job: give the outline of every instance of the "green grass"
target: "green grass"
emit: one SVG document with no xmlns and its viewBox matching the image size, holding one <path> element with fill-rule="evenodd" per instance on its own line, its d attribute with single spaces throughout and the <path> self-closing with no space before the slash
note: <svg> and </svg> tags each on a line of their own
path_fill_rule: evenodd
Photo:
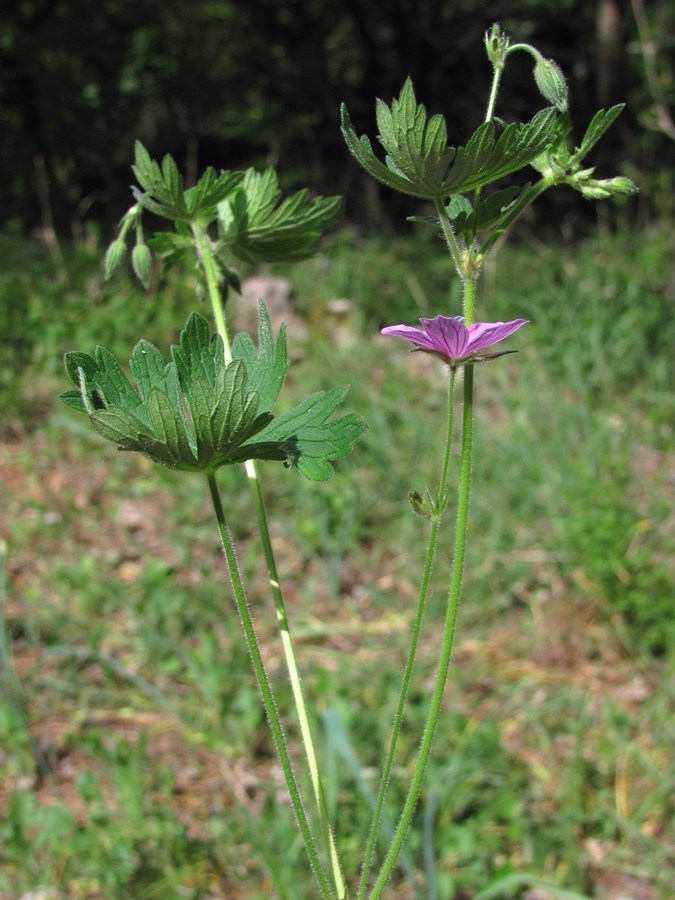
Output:
<svg viewBox="0 0 675 900">
<path fill-rule="evenodd" d="M 481 298 L 485 318 L 529 317 L 534 322 L 510 343 L 520 353 L 477 369 L 478 410 L 470 550 L 453 675 L 424 794 L 392 897 L 518 897 L 539 881 L 588 896 L 666 897 L 675 872 L 672 838 L 672 662 L 675 637 L 672 608 L 672 435 L 670 231 L 639 240 L 621 234 L 559 253 L 526 246 L 501 251 Z M 4 538 L 0 646 L 0 896 L 50 889 L 57 898 L 313 897 L 229 591 L 205 485 L 115 451 L 53 399 L 66 385 L 60 362 L 63 352 L 106 344 L 124 359 L 140 336 L 168 345 L 194 304 L 192 272 L 173 278 L 148 297 L 125 278 L 102 284 L 99 245 L 93 240 L 68 252 L 61 270 L 35 248 L 14 242 L 0 285 L 2 433 L 0 440 L 0 538 Z M 328 790 L 347 871 L 354 875 L 365 841 L 371 791 L 396 698 L 427 528 L 408 508 L 408 490 L 434 486 L 442 436 L 443 372 L 435 362 L 375 333 L 381 325 L 456 310 L 441 245 L 428 241 L 386 243 L 343 234 L 319 258 L 291 270 L 298 309 L 306 313 L 312 339 L 290 371 L 283 403 L 349 378 L 349 406 L 369 420 L 370 431 L 328 484 L 308 484 L 294 473 L 261 466 L 306 691 L 314 703 Z M 279 694 L 294 755 L 301 760 L 299 732 L 294 722 L 243 473 L 235 469 L 220 472 L 255 619 Z M 450 513 L 387 806 L 395 819 L 424 718 L 449 565 Z M 324 304 L 337 296 L 355 300 L 350 343 L 332 343 Z"/>
</svg>

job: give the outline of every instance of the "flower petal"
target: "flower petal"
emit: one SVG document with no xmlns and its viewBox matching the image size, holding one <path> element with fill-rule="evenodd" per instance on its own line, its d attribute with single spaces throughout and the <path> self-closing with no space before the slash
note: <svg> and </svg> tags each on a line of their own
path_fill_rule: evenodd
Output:
<svg viewBox="0 0 675 900">
<path fill-rule="evenodd" d="M 521 318 L 507 322 L 481 323 L 475 323 L 469 327 L 468 331 L 469 335 L 468 348 L 466 352 L 475 353 L 493 345 L 509 336 L 529 321 Z"/>
<path fill-rule="evenodd" d="M 381 333 L 386 335 L 399 337 L 412 342 L 425 349 L 434 350 L 438 350 L 433 340 L 429 337 L 420 329 L 402 324 L 403 325 L 389 326 L 381 329 Z"/>
<path fill-rule="evenodd" d="M 460 317 L 447 317 L 440 315 L 432 319 L 424 318 L 420 319 L 426 333 L 432 343 L 435 350 L 450 359 L 458 359 L 467 354 L 471 335 Z"/>
</svg>

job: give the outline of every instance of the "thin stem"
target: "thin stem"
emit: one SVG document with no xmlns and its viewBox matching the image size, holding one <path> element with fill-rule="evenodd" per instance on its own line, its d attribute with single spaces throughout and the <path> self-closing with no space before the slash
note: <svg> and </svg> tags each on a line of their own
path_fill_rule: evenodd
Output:
<svg viewBox="0 0 675 900">
<path fill-rule="evenodd" d="M 463 309 L 464 323 L 467 328 L 475 322 L 475 293 L 476 283 L 475 279 L 467 279 L 464 284 L 463 297 Z M 465 367 L 465 376 L 468 371 L 472 371 L 472 367 Z M 466 377 L 465 382 L 466 385 Z"/>
<path fill-rule="evenodd" d="M 505 63 L 505 55 L 497 62 L 493 62 L 493 74 L 491 88 L 484 122 L 489 122 L 493 117 L 500 84 L 504 69 Z M 480 185 L 474 192 L 474 222 L 472 238 L 473 249 L 475 249 L 476 227 L 477 217 L 481 191 Z"/>
<path fill-rule="evenodd" d="M 273 548 L 269 530 L 265 506 L 256 465 L 253 460 L 246 460 L 245 468 L 255 507 L 260 537 L 278 622 L 283 651 L 301 731 L 301 735 L 308 763 L 312 788 L 319 816 L 319 824 L 330 861 L 334 884 L 338 898 L 346 897 L 346 889 L 333 832 L 330 822 L 306 705 L 293 646 Z M 194 225 L 193 234 L 200 261 L 203 268 L 217 330 L 223 341 L 226 365 L 232 361 L 231 345 L 223 311 L 219 281 L 208 236 Z"/>
<path fill-rule="evenodd" d="M 422 786 L 425 772 L 442 706 L 444 691 L 452 652 L 461 588 L 466 547 L 473 441 L 473 364 L 466 364 L 464 368 L 464 403 L 457 517 L 453 567 L 448 596 L 446 616 L 435 685 L 416 765 L 403 809 L 390 847 L 370 896 L 371 900 L 380 897 L 392 872 L 407 835 Z M 475 283 L 469 278 L 464 285 L 464 302 L 465 316 L 473 312 Z"/>
<path fill-rule="evenodd" d="M 228 365 L 232 360 L 231 347 L 221 299 L 221 287 L 211 249 L 209 237 L 203 230 L 196 225 L 192 225 L 192 230 L 199 259 L 203 269 L 217 331 L 223 341 L 225 350 L 225 361 Z"/>
<path fill-rule="evenodd" d="M 493 76 L 486 114 L 485 121 L 490 121 L 494 114 L 494 109 L 501 79 L 504 69 L 504 61 L 503 61 L 497 65 L 493 64 Z"/>
<path fill-rule="evenodd" d="M 267 717 L 289 792 L 297 823 L 303 838 L 312 868 L 316 876 L 323 897 L 330 898 L 335 896 L 331 888 L 318 854 L 313 836 L 303 808 L 299 791 L 288 752 L 273 691 L 266 672 L 255 633 L 238 567 L 235 549 L 225 516 L 214 472 L 208 472 L 207 478 L 237 606 L 243 628 L 248 649 L 262 696 Z"/>
<path fill-rule="evenodd" d="M 462 258 L 462 252 L 458 241 L 456 237 L 450 220 L 447 214 L 442 198 L 438 197 L 434 202 L 440 225 L 450 254 L 460 279 L 464 280 L 466 276 Z"/>
<path fill-rule="evenodd" d="M 267 565 L 268 577 L 274 600 L 279 630 L 295 705 L 308 764 L 313 791 L 318 810 L 320 827 L 330 860 L 334 883 L 338 898 L 346 897 L 346 889 L 334 836 L 330 821 L 306 707 L 298 668 L 287 618 L 267 522 L 262 493 L 254 464 L 248 460 L 247 471 L 256 509 L 261 540 Z"/>
<path fill-rule="evenodd" d="M 409 650 L 403 676 L 397 708 L 394 716 L 390 741 L 381 777 L 362 867 L 362 871 L 358 892 L 358 900 L 362 900 L 365 895 L 372 856 L 376 844 L 384 801 L 388 785 L 416 654 L 418 641 L 430 580 L 436 548 L 438 532 L 442 514 L 447 502 L 447 482 L 453 427 L 453 401 L 455 378 L 455 370 L 451 368 L 448 391 L 447 428 L 446 443 L 441 476 L 437 497 L 436 506 L 433 513 L 419 600 L 413 624 Z"/>
</svg>

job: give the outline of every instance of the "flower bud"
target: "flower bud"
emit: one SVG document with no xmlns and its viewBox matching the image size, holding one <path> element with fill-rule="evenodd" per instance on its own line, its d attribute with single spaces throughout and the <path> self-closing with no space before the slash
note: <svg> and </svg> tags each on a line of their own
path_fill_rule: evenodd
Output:
<svg viewBox="0 0 675 900">
<path fill-rule="evenodd" d="M 499 24 L 495 23 L 485 35 L 484 40 L 486 50 L 488 57 L 495 68 L 502 68 L 510 42 L 509 38 L 503 33 Z"/>
<path fill-rule="evenodd" d="M 534 71 L 534 76 L 538 89 L 545 99 L 554 105 L 559 112 L 565 112 L 568 107 L 568 90 L 564 74 L 558 65 L 554 60 L 538 56 Z"/>
<path fill-rule="evenodd" d="M 137 243 L 132 252 L 132 264 L 134 272 L 145 288 L 149 287 L 152 268 L 152 258 L 151 253 L 148 247 L 145 243 Z"/>
<path fill-rule="evenodd" d="M 430 519 L 433 513 L 433 504 L 427 492 L 424 496 L 419 491 L 412 489 L 409 494 L 409 498 L 412 509 L 419 517 Z"/>
<path fill-rule="evenodd" d="M 603 181 L 603 185 L 613 194 L 623 194 L 628 195 L 636 193 L 640 190 L 635 183 L 629 178 L 622 176 L 618 176 L 613 178 Z"/>
<path fill-rule="evenodd" d="M 105 262 L 105 280 L 109 279 L 122 261 L 126 251 L 126 246 L 123 240 L 117 239 L 110 244 L 106 253 Z"/>
</svg>

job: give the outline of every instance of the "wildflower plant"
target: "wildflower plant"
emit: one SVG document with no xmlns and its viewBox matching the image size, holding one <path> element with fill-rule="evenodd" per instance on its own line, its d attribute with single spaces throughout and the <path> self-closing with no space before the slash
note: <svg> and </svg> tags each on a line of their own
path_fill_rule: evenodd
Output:
<svg viewBox="0 0 675 900">
<path fill-rule="evenodd" d="M 191 314 L 167 362 L 155 346 L 141 339 L 130 357 L 131 382 L 109 351 L 67 353 L 64 365 L 75 387 L 61 395 L 67 406 L 87 415 L 96 431 L 123 450 L 140 452 L 164 466 L 206 476 L 243 630 L 295 814 L 322 898 L 381 897 L 405 842 L 420 793 L 443 700 L 458 613 L 467 538 L 472 465 L 475 364 L 516 352 L 512 347 L 492 349 L 528 324 L 522 317 L 506 322 L 477 322 L 476 288 L 486 257 L 500 237 L 545 190 L 565 183 L 591 200 L 632 193 L 636 187 L 624 177 L 597 179 L 585 159 L 619 114 L 621 105 L 596 113 L 577 147 L 571 150 L 567 84 L 559 66 L 530 45 L 512 43 L 497 24 L 484 37 L 493 77 L 484 120 L 464 143 L 450 143 L 445 119 L 419 104 L 410 78 L 390 105 L 378 99 L 376 115 L 383 160 L 368 138 L 356 135 L 345 107 L 342 111 L 342 134 L 356 162 L 383 185 L 431 205 L 430 215 L 411 217 L 439 231 L 462 286 L 462 310 L 445 310 L 415 326 L 395 323 L 381 330 L 437 357 L 448 369 L 446 437 L 437 490 L 409 494 L 413 510 L 428 521 L 428 540 L 407 658 L 369 832 L 364 838 L 360 879 L 345 876 L 324 796 L 321 773 L 270 537 L 257 461 L 276 461 L 312 480 L 323 481 L 333 476 L 332 462 L 349 454 L 367 427 L 357 413 L 336 414 L 347 393 L 344 386 L 312 394 L 287 413 L 273 413 L 288 366 L 285 325 L 275 336 L 264 302 L 259 304 L 258 344 L 244 333 L 230 339 L 223 311 L 229 292 L 240 289 L 236 264 L 299 260 L 312 253 L 321 234 L 337 222 L 338 198 L 311 198 L 306 190 L 283 198 L 275 171 L 219 172 L 210 169 L 188 190 L 171 156 L 155 162 L 142 145 L 136 144 L 134 200 L 106 257 L 106 274 L 113 275 L 132 240 L 131 263 L 138 278 L 147 286 L 157 257 L 167 264 L 193 262 L 199 275 L 199 294 L 209 300 L 215 332 L 201 314 Z M 217 480 L 220 466 L 244 464 L 252 494 L 285 659 L 308 766 L 316 814 L 312 823 L 306 812 L 286 742 L 273 689 L 263 662 Z M 450 494 L 451 446 L 456 429 L 460 440 L 459 470 L 456 476 L 454 552 L 434 687 L 407 795 L 390 843 L 373 877 L 371 872 L 422 626 L 432 570 Z M 507 123 L 496 115 L 498 92 L 507 61 L 517 51 L 534 58 L 534 79 L 547 105 L 525 123 Z M 172 228 L 144 237 L 145 213 L 170 221 Z M 462 371 L 462 421 L 454 427 L 454 398 L 457 375 Z M 528 169 L 534 180 L 509 186 L 501 183 L 507 176 Z"/>
</svg>

